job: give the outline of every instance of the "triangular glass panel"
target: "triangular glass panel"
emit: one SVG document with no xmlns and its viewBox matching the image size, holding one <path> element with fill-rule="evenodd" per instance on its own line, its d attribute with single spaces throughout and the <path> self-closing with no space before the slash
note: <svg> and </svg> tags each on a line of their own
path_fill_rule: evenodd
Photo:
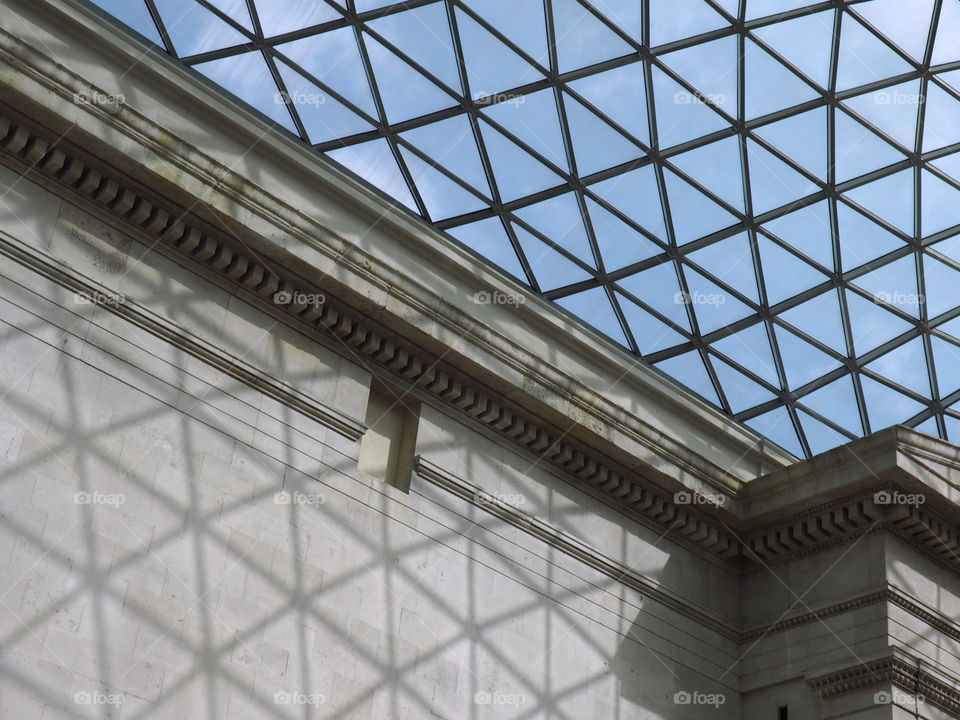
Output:
<svg viewBox="0 0 960 720">
<path fill-rule="evenodd" d="M 824 106 L 754 129 L 755 134 L 762 138 L 809 171 L 822 179 L 826 179 L 827 161 L 827 110 Z"/>
<path fill-rule="evenodd" d="M 750 326 L 745 329 L 716 341 L 712 344 L 714 349 L 724 355 L 767 382 L 774 387 L 779 388 L 781 384 L 778 375 L 765 325 L 761 322 Z"/>
<path fill-rule="evenodd" d="M 746 19 L 748 20 L 766 17 L 772 15 L 781 13 L 801 7 L 812 4 L 810 0 L 747 0 Z"/>
<path fill-rule="evenodd" d="M 887 352 L 865 366 L 869 370 L 899 385 L 920 395 L 929 397 L 931 393 L 926 359 L 923 342 L 920 338 L 915 338 Z"/>
<path fill-rule="evenodd" d="M 931 336 L 931 343 L 936 372 L 939 394 L 942 399 L 960 390 L 960 347 L 936 336 Z"/>
<path fill-rule="evenodd" d="M 438 121 L 407 131 L 400 136 L 452 172 L 456 174 L 476 189 L 486 194 L 489 189 L 481 159 L 476 144 L 471 123 L 467 115 L 458 115 L 453 117 Z"/>
<path fill-rule="evenodd" d="M 918 61 L 922 61 L 930 32 L 932 12 L 936 0 L 911 0 L 908 12 L 904 12 L 903 0 L 873 0 L 852 6 L 853 10 Z"/>
<path fill-rule="evenodd" d="M 325 2 L 318 2 L 314 0 L 256 0 L 256 9 L 264 36 L 268 38 L 274 36 L 328 22 L 343 17 L 333 7 Z"/>
<path fill-rule="evenodd" d="M 364 41 L 388 120 L 394 123 L 429 114 L 453 106 L 456 102 L 455 98 L 443 90 L 381 44 L 365 34 Z"/>
<path fill-rule="evenodd" d="M 182 58 L 247 43 L 250 39 L 216 15 L 193 0 L 157 0 L 156 6 L 178 56 Z"/>
<path fill-rule="evenodd" d="M 480 122 L 481 132 L 502 200 L 507 202 L 532 194 L 549 187 L 565 184 L 563 179 L 530 155 L 518 145 L 485 122 Z"/>
<path fill-rule="evenodd" d="M 844 203 L 837 202 L 837 212 L 842 268 L 845 271 L 858 267 L 903 246 L 903 241 L 886 229 Z"/>
<path fill-rule="evenodd" d="M 827 277 L 807 263 L 775 242 L 762 235 L 758 235 L 758 244 L 768 302 L 774 305 L 827 281 Z"/>
<path fill-rule="evenodd" d="M 641 3 L 636 0 L 590 0 L 590 4 L 597 8 L 607 18 L 638 43 L 642 41 L 642 18 Z"/>
<path fill-rule="evenodd" d="M 793 333 L 778 325 L 774 325 L 775 333 L 788 383 L 790 389 L 795 390 L 828 373 L 841 366 L 839 361 L 823 352 Z"/>
<path fill-rule="evenodd" d="M 589 190 L 613 206 L 625 216 L 632 220 L 656 237 L 665 240 L 667 236 L 655 168 L 652 164 L 637 169 L 589 186 Z"/>
<path fill-rule="evenodd" d="M 401 146 L 401 153 L 431 219 L 435 221 L 461 215 L 488 207 L 489 202 L 474 195 L 412 152 Z"/>
<path fill-rule="evenodd" d="M 513 246 L 499 217 L 493 217 L 446 230 L 449 234 L 456 238 L 487 260 L 498 266 L 526 284 L 527 279 Z"/>
<path fill-rule="evenodd" d="M 664 250 L 612 213 L 607 210 L 590 198 L 585 198 L 592 226 L 606 271 L 611 272 L 658 254 Z"/>
<path fill-rule="evenodd" d="M 922 200 L 921 219 L 922 236 L 926 237 L 935 233 L 960 224 L 960 191 L 924 168 L 921 175 L 921 196 Z"/>
<path fill-rule="evenodd" d="M 952 260 L 960 263 L 960 235 L 953 235 L 941 240 L 927 246 L 931 250 Z"/>
<path fill-rule="evenodd" d="M 349 26 L 280 45 L 276 49 L 329 87 L 372 117 L 376 117 L 377 113 L 353 30 Z"/>
<path fill-rule="evenodd" d="M 853 380 L 850 375 L 845 375 L 802 397 L 800 401 L 803 405 L 857 436 L 862 435 L 863 432 Z"/>
<path fill-rule="evenodd" d="M 906 234 L 913 236 L 914 206 L 913 169 L 907 169 L 874 181 L 846 192 L 846 196 L 880 218 Z"/>
<path fill-rule="evenodd" d="M 949 440 L 954 443 L 960 443 L 960 419 L 958 419 L 949 415 L 945 414 L 944 417 L 947 434 Z"/>
<path fill-rule="evenodd" d="M 822 12 L 798 17 L 790 20 L 774 23 L 755 29 L 753 33 L 776 52 L 824 89 L 829 85 L 835 11 L 829 10 Z"/>
<path fill-rule="evenodd" d="M 742 171 L 739 136 L 731 136 L 670 158 L 671 163 L 704 187 L 740 211 L 744 212 L 744 203 L 742 181 Z"/>
<path fill-rule="evenodd" d="M 836 290 L 830 290 L 779 314 L 779 318 L 840 354 L 846 355 L 846 344 L 841 311 Z"/>
<path fill-rule="evenodd" d="M 933 161 L 931 164 L 946 173 L 955 180 L 960 180 L 960 152 L 956 152 Z"/>
<path fill-rule="evenodd" d="M 739 18 L 740 0 L 714 0 L 715 4 L 718 5 L 735 19 Z"/>
<path fill-rule="evenodd" d="M 699 352 L 692 351 L 655 364 L 655 366 L 687 388 L 718 407 L 720 403 L 712 382 L 706 370 Z"/>
<path fill-rule="evenodd" d="M 960 90 L 960 69 L 956 70 L 937 73 L 935 77 L 939 80 L 955 90 Z"/>
<path fill-rule="evenodd" d="M 684 266 L 684 274 L 689 292 L 682 298 L 693 307 L 701 334 L 707 334 L 720 329 L 754 313 L 753 309 L 741 302 L 730 293 L 690 267 Z"/>
<path fill-rule="evenodd" d="M 682 245 L 737 223 L 737 218 L 669 170 L 665 169 L 664 175 L 670 206 L 678 209 L 672 215 L 677 245 Z"/>
<path fill-rule="evenodd" d="M 568 82 L 569 86 L 586 100 L 643 143 L 649 145 L 649 135 L 643 61 L 608 70 Z"/>
<path fill-rule="evenodd" d="M 731 412 L 738 413 L 757 406 L 775 399 L 776 395 L 718 357 L 711 356 L 711 362 L 730 406 Z"/>
<path fill-rule="evenodd" d="M 937 326 L 936 330 L 946 333 L 950 335 L 957 340 L 960 341 L 960 317 L 956 317 Z"/>
<path fill-rule="evenodd" d="M 564 170 L 568 170 L 562 131 L 558 115 L 556 99 L 553 89 L 548 88 L 522 97 L 523 102 L 500 102 L 484 108 L 482 112 L 552 163 Z"/>
<path fill-rule="evenodd" d="M 514 224 L 513 228 L 528 263 L 542 291 L 548 291 L 590 279 L 591 275 L 584 269 L 518 225 Z"/>
<path fill-rule="evenodd" d="M 650 0 L 649 10 L 650 16 L 650 44 L 654 47 L 675 41 L 691 37 L 727 26 L 727 21 L 703 0 Z"/>
<path fill-rule="evenodd" d="M 291 116 L 261 52 L 255 51 L 198 64 L 193 68 L 270 119 L 291 132 L 297 133 Z"/>
<path fill-rule="evenodd" d="M 415 212 L 419 212 L 416 204 L 386 140 L 381 138 L 367 142 L 327 151 L 326 155 L 355 173 L 381 191 L 405 205 Z"/>
<path fill-rule="evenodd" d="M 144 0 L 92 0 L 94 4 L 118 20 L 131 28 L 151 42 L 162 48 L 164 44 Z"/>
<path fill-rule="evenodd" d="M 924 410 L 926 406 L 899 392 L 865 375 L 861 375 L 861 382 L 872 433 L 894 425 L 902 424 L 915 415 Z"/>
<path fill-rule="evenodd" d="M 306 130 L 310 142 L 316 144 L 374 130 L 372 125 L 341 103 L 329 93 L 323 90 L 289 67 L 283 62 L 277 59 L 276 66 L 286 88 L 289 101 L 294 107 Z"/>
<path fill-rule="evenodd" d="M 385 6 L 394 4 L 394 0 L 354 0 L 358 12 L 366 12 L 372 10 L 378 9 Z M 338 0 L 338 2 L 342 2 L 344 0 Z"/>
<path fill-rule="evenodd" d="M 553 0 L 552 4 L 555 23 L 555 27 L 559 29 L 556 33 L 557 54 L 559 71 L 563 73 L 590 66 L 606 60 L 635 53 L 635 49 L 625 41 L 576 0 Z"/>
<path fill-rule="evenodd" d="M 593 255 L 584 225 L 583 219 L 575 193 L 569 192 L 516 210 L 515 214 L 553 242 L 563 248 L 589 266 L 595 266 Z"/>
<path fill-rule="evenodd" d="M 747 420 L 744 422 L 759 433 L 779 445 L 784 449 L 798 457 L 804 457 L 804 452 L 797 435 L 787 409 L 783 407 L 779 407 L 767 413 Z"/>
<path fill-rule="evenodd" d="M 928 318 L 932 319 L 960 305 L 960 297 L 956 291 L 960 286 L 960 272 L 924 253 L 923 262 L 926 306 Z"/>
<path fill-rule="evenodd" d="M 459 92 L 461 88 L 458 68 L 444 3 L 435 3 L 387 15 L 368 22 L 368 26 L 410 58 L 447 85 Z"/>
<path fill-rule="evenodd" d="M 911 71 L 911 66 L 851 15 L 844 12 L 842 21 L 836 89 L 841 91 L 893 77 Z"/>
<path fill-rule="evenodd" d="M 912 329 L 912 325 L 879 305 L 847 289 L 846 297 L 856 355 L 861 356 Z"/>
<path fill-rule="evenodd" d="M 872 124 L 884 134 L 908 150 L 913 150 L 915 143 L 919 107 L 922 103 L 919 81 L 914 80 L 873 92 L 845 99 L 844 104 Z"/>
<path fill-rule="evenodd" d="M 832 269 L 834 264 L 832 235 L 828 201 L 821 201 L 779 217 L 763 225 L 764 229 L 772 233 L 790 246 L 828 269 Z"/>
<path fill-rule="evenodd" d="M 853 280 L 854 284 L 871 293 L 879 299 L 898 308 L 902 311 L 916 317 L 919 316 L 919 295 L 917 291 L 915 255 L 911 254 L 900 258 L 884 265 L 877 269 Z"/>
<path fill-rule="evenodd" d="M 934 82 L 930 82 L 927 89 L 923 130 L 923 151 L 927 152 L 960 143 L 960 123 L 957 119 L 960 114 L 960 102 L 950 93 L 943 89 Z"/>
<path fill-rule="evenodd" d="M 660 56 L 660 60 L 691 84 L 714 104 L 733 117 L 737 116 L 739 45 L 738 36 L 730 35 L 719 39 L 695 45 Z"/>
<path fill-rule="evenodd" d="M 617 285 L 678 326 L 690 331 L 690 327 L 685 299 L 677 277 L 674 261 L 668 261 L 661 264 L 618 280 Z"/>
<path fill-rule="evenodd" d="M 932 56 L 931 65 L 939 65 L 960 60 L 960 2 L 956 0 L 944 0 L 940 12 L 937 35 Z"/>
<path fill-rule="evenodd" d="M 525 85 L 543 78 L 542 74 L 519 55 L 457 7 L 456 14 L 459 34 L 472 98 L 481 98 Z"/>
<path fill-rule="evenodd" d="M 589 323 L 589 325 L 623 346 L 630 346 L 604 288 L 598 287 L 557 299 L 557 303 L 580 319 Z"/>
<path fill-rule="evenodd" d="M 465 0 L 466 4 L 476 13 L 542 66 L 549 67 L 549 60 L 543 3 L 519 3 L 514 0 Z"/>
<path fill-rule="evenodd" d="M 653 88 L 656 106 L 656 115 L 660 148 L 664 148 L 679 144 L 729 127 L 728 123 L 715 111 L 695 95 L 680 85 L 658 68 L 652 68 Z"/>
<path fill-rule="evenodd" d="M 807 101 L 817 97 L 817 92 L 776 59 L 751 40 L 747 40 L 745 44 L 746 118 L 751 119 L 763 116 Z"/>
<path fill-rule="evenodd" d="M 802 410 L 798 410 L 797 414 L 812 454 L 817 455 L 848 443 L 852 440 Z"/>
<path fill-rule="evenodd" d="M 836 182 L 843 182 L 906 159 L 904 155 L 876 134 L 843 111 L 838 110 L 835 115 L 835 148 L 836 157 L 835 166 Z"/>
<path fill-rule="evenodd" d="M 246 0 L 207 0 L 211 5 L 221 11 L 231 19 L 241 24 L 249 31 L 253 33 L 253 25 L 251 20 L 250 13 Z"/>
<path fill-rule="evenodd" d="M 636 159 L 645 155 L 645 151 L 614 129 L 607 123 L 568 94 L 564 93 L 564 104 L 579 175 L 583 176 Z"/>
<path fill-rule="evenodd" d="M 935 438 L 939 438 L 939 430 L 937 424 L 937 418 L 936 415 L 919 424 L 913 427 L 914 430 L 921 432 Z"/>
<path fill-rule="evenodd" d="M 687 341 L 685 337 L 638 305 L 619 293 L 615 293 L 641 355 L 646 355 L 679 345 Z"/>
<path fill-rule="evenodd" d="M 761 214 L 778 207 L 789 204 L 818 190 L 818 186 L 812 181 L 805 177 L 754 141 L 748 140 L 747 147 L 750 172 L 751 194 L 754 214 Z"/>
<path fill-rule="evenodd" d="M 759 297 L 749 235 L 744 232 L 713 243 L 688 254 L 688 258 L 713 275 L 722 282 L 759 304 Z"/>
</svg>

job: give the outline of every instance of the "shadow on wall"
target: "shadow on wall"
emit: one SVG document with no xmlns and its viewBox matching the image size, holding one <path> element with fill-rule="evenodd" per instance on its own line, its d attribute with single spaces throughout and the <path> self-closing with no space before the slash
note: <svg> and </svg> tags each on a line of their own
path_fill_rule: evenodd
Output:
<svg viewBox="0 0 960 720">
<path fill-rule="evenodd" d="M 610 578 L 601 587 L 580 566 L 468 503 L 431 498 L 415 486 L 408 496 L 356 472 L 357 447 L 285 407 L 198 364 L 178 349 L 139 332 L 101 306 L 82 303 L 44 279 L 11 266 L 0 283 L 0 641 L 0 717 L 21 718 L 316 718 L 529 718 L 617 720 L 678 716 L 662 699 L 679 688 L 669 669 L 644 647 L 666 639 L 644 615 L 624 634 L 636 606 L 615 611 L 620 586 Z M 294 386 L 309 387 L 337 380 L 332 369 L 301 376 L 284 354 L 296 351 L 275 336 L 273 320 L 251 310 L 229 320 L 224 297 L 160 257 L 141 257 L 138 298 L 168 318 L 203 332 L 249 336 L 251 353 L 271 353 L 279 376 Z M 551 480 L 538 511 L 572 528 L 591 511 L 571 487 Z M 420 438 L 420 449 L 467 442 L 455 429 Z M 489 458 L 467 450 L 467 466 L 487 467 Z M 547 511 L 559 506 L 571 508 L 559 519 Z M 541 482 L 525 472 L 530 493 Z"/>
</svg>

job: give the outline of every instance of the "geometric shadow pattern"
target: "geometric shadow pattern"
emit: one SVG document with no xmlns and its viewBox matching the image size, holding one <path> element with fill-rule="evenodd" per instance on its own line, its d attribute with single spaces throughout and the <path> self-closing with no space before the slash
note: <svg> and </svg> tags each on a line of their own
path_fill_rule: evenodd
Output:
<svg viewBox="0 0 960 720">
<path fill-rule="evenodd" d="M 812 3 L 796 0 L 418 0 L 396 3 L 366 0 L 95 0 L 97 5 L 178 60 L 623 347 L 798 456 L 809 456 L 898 422 L 960 442 L 960 161 L 960 0 L 834 0 Z"/>
</svg>

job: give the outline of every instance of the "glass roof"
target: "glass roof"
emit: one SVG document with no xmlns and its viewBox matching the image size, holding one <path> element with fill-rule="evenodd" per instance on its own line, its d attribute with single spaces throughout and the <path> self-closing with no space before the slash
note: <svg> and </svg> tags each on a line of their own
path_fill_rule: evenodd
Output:
<svg viewBox="0 0 960 720">
<path fill-rule="evenodd" d="M 557 304 L 719 408 L 800 456 L 809 456 L 891 424 L 903 423 L 960 443 L 960 0 L 489 0 L 95 0 L 97 5 L 167 52 Z"/>
</svg>

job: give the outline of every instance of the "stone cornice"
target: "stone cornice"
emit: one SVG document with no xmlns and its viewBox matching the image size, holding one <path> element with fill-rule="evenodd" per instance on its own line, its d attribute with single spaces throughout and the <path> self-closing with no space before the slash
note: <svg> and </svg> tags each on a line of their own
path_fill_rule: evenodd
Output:
<svg viewBox="0 0 960 720">
<path fill-rule="evenodd" d="M 324 297 L 322 304 L 270 304 L 269 311 L 283 313 L 290 322 L 338 339 L 331 346 L 342 351 L 344 346 L 398 381 L 410 383 L 427 395 L 550 462 L 555 467 L 594 488 L 615 505 L 633 511 L 658 524 L 672 527 L 679 535 L 723 559 L 738 555 L 739 547 L 719 525 L 673 502 L 668 494 L 654 490 L 633 473 L 611 467 L 603 457 L 564 439 L 564 434 L 548 428 L 494 398 L 493 394 L 401 339 L 387 334 L 376 324 L 317 285 L 309 285 L 294 274 L 268 267 L 246 248 L 159 199 L 104 164 L 96 164 L 57 140 L 7 109 L 0 108 L 0 150 L 8 163 L 34 176 L 38 175 L 75 199 L 79 196 L 136 238 L 176 256 L 184 264 L 215 275 L 238 294 L 265 302 L 279 292 L 292 297 Z"/>
<path fill-rule="evenodd" d="M 276 261 L 284 252 L 276 246 L 271 255 L 261 255 L 226 229 L 172 201 L 167 195 L 72 144 L 72 133 L 60 134 L 10 108 L 0 108 L 0 154 L 3 160 L 64 196 L 87 207 L 130 234 L 353 359 L 361 359 L 373 371 L 414 387 L 422 397 L 461 414 L 502 438 L 548 461 L 552 467 L 615 505 L 718 558 L 776 563 L 825 549 L 875 530 L 886 530 L 955 568 L 956 533 L 937 513 L 923 509 L 877 509 L 861 496 L 811 508 L 821 486 L 810 481 L 808 495 L 794 505 L 809 507 L 798 514 L 786 489 L 796 476 L 831 475 L 841 492 L 847 476 L 836 468 L 845 449 L 773 473 L 741 491 L 738 479 L 639 419 L 627 426 L 624 412 L 612 414 L 590 401 L 581 381 L 544 376 L 543 363 L 533 364 L 493 331 L 480 332 L 446 303 L 440 303 L 446 314 L 401 286 L 391 287 L 378 316 L 358 307 L 356 299 L 340 297 L 344 280 L 330 277 L 330 286 L 306 279 L 302 263 Z M 188 181 L 244 206 L 263 228 L 264 217 L 305 247 L 339 249 L 346 265 L 372 279 L 376 259 L 331 237 L 300 213 L 17 38 L 0 29 L 0 66 L 18 78 L 14 90 L 33 96 L 49 95 L 47 112 L 86 127 L 80 135 L 94 147 L 94 128 L 122 134 L 167 163 L 177 163 Z M 480 366 L 433 353 L 389 327 L 419 313 L 471 337 L 497 358 L 507 358 L 524 373 L 522 385 L 501 393 L 477 378 Z M 858 461 L 875 474 L 870 462 L 896 464 L 898 455 L 914 449 L 916 463 L 949 461 L 940 444 L 901 430 L 868 438 L 850 445 L 861 448 Z M 525 407 L 547 391 L 576 407 L 571 428 L 560 428 Z M 574 425 L 599 437 L 628 439 L 639 453 L 632 462 L 644 473 L 614 460 L 615 442 L 591 444 L 578 440 Z M 714 504 L 683 505 L 661 482 L 672 477 L 671 490 L 690 489 L 690 496 L 711 493 Z M 323 303 L 278 305 L 269 300 L 278 292 L 326 297 Z M 755 453 L 757 467 L 785 465 L 787 458 L 743 445 L 744 453 Z M 426 232 L 412 219 L 386 209 L 398 232 Z M 748 503 L 774 503 L 782 492 L 788 501 L 750 521 Z M 728 430 L 742 443 L 742 431 L 703 408 L 705 424 Z M 643 374 L 653 404 L 660 403 L 670 387 Z M 44 0 L 34 6 L 55 14 L 74 7 L 70 0 Z M 673 402 L 671 411 L 693 412 L 696 404 L 681 394 Z M 209 101 L 242 116 L 244 112 L 211 93 Z M 484 282 L 497 279 L 477 263 L 477 277 Z M 756 531 L 751 528 L 771 514 L 779 518 Z M 77 98 L 106 98 L 103 102 L 79 102 Z M 737 535 L 745 535 L 747 550 L 743 553 Z M 26 92 L 30 81 L 43 91 Z M 302 399 L 285 396 L 288 403 L 299 404 Z M 310 155 L 299 151 L 298 162 Z"/>
<path fill-rule="evenodd" d="M 337 266 L 330 279 L 350 287 L 357 279 L 371 287 L 369 299 L 378 310 L 398 309 L 395 317 L 451 338 L 466 338 L 509 374 L 515 388 L 497 390 L 531 402 L 546 403 L 558 422 L 574 419 L 574 431 L 609 442 L 609 451 L 624 454 L 619 462 L 633 463 L 669 483 L 731 495 L 748 477 L 788 464 L 793 459 L 651 371 L 610 350 L 590 332 L 576 326 L 538 298 L 529 297 L 519 319 L 511 309 L 487 308 L 484 321 L 458 298 L 430 292 L 419 277 L 401 275 L 366 248 L 346 241 L 319 223 L 291 199 L 281 199 L 153 120 L 169 110 L 160 104 L 154 113 L 120 102 L 72 107 L 73 97 L 109 97 L 104 90 L 46 57 L 42 41 L 29 45 L 8 34 L 0 32 L 0 62 L 20 77 L 25 92 L 30 79 L 38 88 L 26 95 L 44 99 L 46 111 L 54 110 L 60 122 L 47 124 L 59 133 L 73 119 L 78 125 L 76 133 L 96 141 L 111 138 L 101 155 L 110 158 L 131 154 L 143 161 L 137 177 L 153 187 L 164 181 L 184 199 L 202 196 L 207 207 L 217 211 L 253 245 L 254 236 L 278 240 L 265 246 L 265 254 L 276 260 L 287 250 L 299 253 L 300 269 L 315 266 L 306 260 L 322 257 Z M 296 167 L 301 185 L 332 203 L 355 208 L 355 221 L 364 213 L 408 247 L 412 257 L 426 254 L 455 276 L 471 278 L 472 292 L 489 289 L 524 290 L 394 206 L 384 204 L 377 194 L 279 134 L 267 133 L 262 122 L 173 64 L 144 50 L 72 0 L 42 0 L 28 4 L 15 3 L 27 13 L 49 17 L 83 37 L 97 36 L 113 55 L 137 58 L 133 70 L 121 74 L 126 83 L 140 77 L 157 96 L 173 92 L 221 119 L 233 134 L 246 133 L 277 159 L 277 167 Z M 535 330 L 543 347 L 546 338 L 563 338 L 563 352 L 589 358 L 590 367 L 553 363 L 502 328 L 526 325 Z M 648 399 L 637 412 L 598 393 L 589 380 L 597 367 L 630 396 Z M 95 62 L 86 62 L 89 74 L 104 79 Z M 692 443 L 716 456 L 711 458 L 690 448 Z M 293 196 L 293 185 L 282 185 L 287 195 Z M 670 417 L 685 428 L 678 434 Z M 505 374 L 493 372 L 491 382 Z M 483 362 L 470 372 L 483 371 Z"/>
<path fill-rule="evenodd" d="M 890 685 L 900 689 L 924 703 L 928 703 L 955 717 L 960 717 L 960 679 L 949 677 L 939 671 L 935 672 L 925 663 L 905 652 L 895 650 L 888 655 L 846 668 L 835 670 L 808 678 L 808 683 L 816 696 L 823 700 Z"/>
</svg>

